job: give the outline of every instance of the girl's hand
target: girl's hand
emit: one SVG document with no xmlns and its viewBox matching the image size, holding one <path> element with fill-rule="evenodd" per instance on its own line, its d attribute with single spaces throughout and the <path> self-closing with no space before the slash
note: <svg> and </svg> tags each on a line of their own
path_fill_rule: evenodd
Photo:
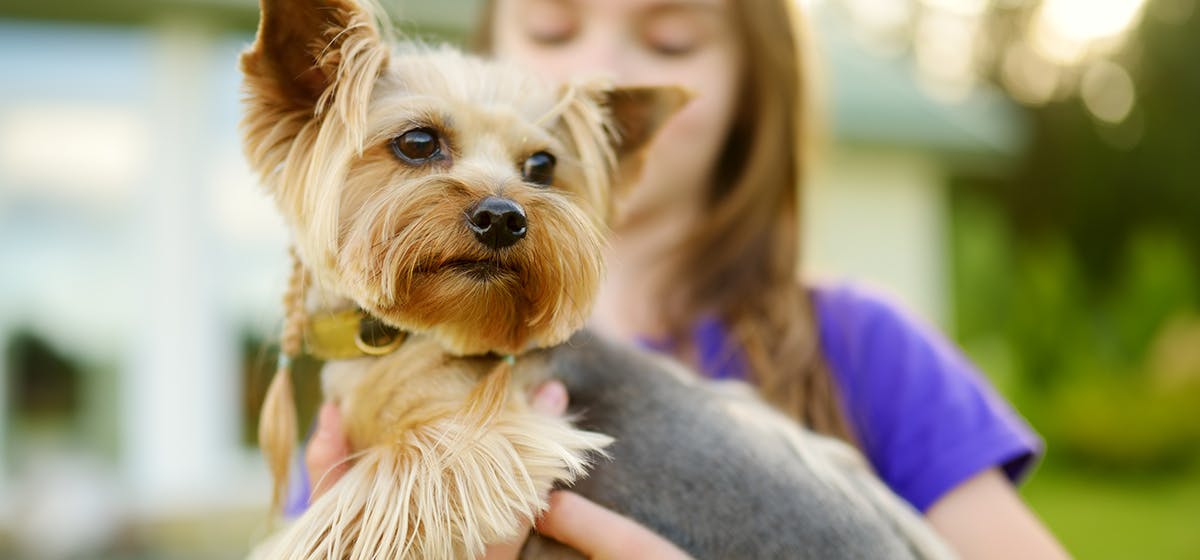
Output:
<svg viewBox="0 0 1200 560">
<path fill-rule="evenodd" d="M 342 427 L 342 421 L 338 407 L 333 402 L 326 402 L 319 409 L 315 431 L 310 439 L 305 452 L 305 460 L 311 485 L 309 503 L 313 503 L 345 474 L 350 465 L 346 459 L 349 454 L 349 445 Z"/>
<path fill-rule="evenodd" d="M 556 491 L 551 494 L 549 511 L 537 522 L 537 531 L 573 548 L 593 560 L 622 559 L 649 559 L 684 560 L 690 557 L 670 542 L 635 522 L 594 503 L 579 495 L 568 491 Z"/>
</svg>

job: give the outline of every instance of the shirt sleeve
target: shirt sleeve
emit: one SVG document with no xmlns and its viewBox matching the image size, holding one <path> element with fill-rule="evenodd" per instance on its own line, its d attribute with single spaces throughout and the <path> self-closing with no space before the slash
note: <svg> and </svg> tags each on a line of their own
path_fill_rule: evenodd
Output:
<svg viewBox="0 0 1200 560">
<path fill-rule="evenodd" d="M 283 514 L 286 519 L 295 519 L 302 515 L 308 508 L 310 499 L 310 479 L 306 464 L 298 453 L 293 459 L 290 471 L 289 481 L 283 507 Z"/>
<path fill-rule="evenodd" d="M 813 290 L 823 352 L 839 386 L 845 410 L 868 457 L 882 478 L 893 490 L 923 512 L 953 488 L 987 469 L 999 467 L 1014 484 L 1022 481 L 1043 451 L 1042 441 L 959 350 L 940 333 L 881 298 L 850 286 Z"/>
<path fill-rule="evenodd" d="M 311 440 L 316 428 L 316 419 L 314 418 L 306 436 L 302 442 L 302 446 L 298 453 L 293 454 L 289 471 L 289 479 L 282 509 L 284 518 L 289 520 L 293 520 L 304 514 L 310 504 L 310 492 L 311 480 L 306 461 L 303 459 L 304 451 Z"/>
</svg>

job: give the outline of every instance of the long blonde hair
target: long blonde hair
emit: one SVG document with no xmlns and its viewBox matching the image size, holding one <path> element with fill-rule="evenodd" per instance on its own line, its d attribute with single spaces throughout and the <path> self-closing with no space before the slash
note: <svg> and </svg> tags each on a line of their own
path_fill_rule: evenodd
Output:
<svg viewBox="0 0 1200 560">
<path fill-rule="evenodd" d="M 716 166 L 716 175 L 705 200 L 706 227 L 693 230 L 675 250 L 669 291 L 661 294 L 663 318 L 674 340 L 689 340 L 695 322 L 705 316 L 718 317 L 729 330 L 732 345 L 746 357 L 749 374 L 767 400 L 812 429 L 851 441 L 855 439 L 841 407 L 837 389 L 820 350 L 817 325 L 809 295 L 796 279 L 800 253 L 800 200 L 807 159 L 808 127 L 803 22 L 793 0 L 728 1 L 742 45 L 744 75 L 736 117 Z M 490 51 L 496 0 L 487 0 L 472 44 L 478 51 Z M 675 352 L 685 359 L 691 348 L 679 347 Z"/>
</svg>

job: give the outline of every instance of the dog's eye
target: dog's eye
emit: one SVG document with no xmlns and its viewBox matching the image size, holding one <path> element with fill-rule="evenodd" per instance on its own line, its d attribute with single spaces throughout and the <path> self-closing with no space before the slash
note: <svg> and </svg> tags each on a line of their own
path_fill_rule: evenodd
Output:
<svg viewBox="0 0 1200 560">
<path fill-rule="evenodd" d="M 422 164 L 440 155 L 441 151 L 440 142 L 437 132 L 431 128 L 417 128 L 406 132 L 392 139 L 390 143 L 391 148 L 396 156 L 407 163 L 416 164 Z"/>
<path fill-rule="evenodd" d="M 525 160 L 523 167 L 523 178 L 527 182 L 543 186 L 550 186 L 553 181 L 553 177 L 556 164 L 556 160 L 554 156 L 546 152 L 537 152 Z"/>
</svg>

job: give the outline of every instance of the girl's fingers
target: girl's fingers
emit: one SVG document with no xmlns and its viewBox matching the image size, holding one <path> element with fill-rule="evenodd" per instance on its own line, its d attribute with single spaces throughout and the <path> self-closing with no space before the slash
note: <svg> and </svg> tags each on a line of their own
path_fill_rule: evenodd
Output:
<svg viewBox="0 0 1200 560">
<path fill-rule="evenodd" d="M 335 404 L 327 401 L 319 410 L 316 428 L 306 450 L 306 464 L 312 485 L 310 501 L 314 501 L 344 475 L 349 466 L 345 459 L 349 453 L 349 446 L 342 427 L 340 412 Z"/>
<path fill-rule="evenodd" d="M 536 523 L 539 532 L 573 548 L 590 558 L 599 559 L 628 559 L 645 558 L 683 560 L 690 558 L 671 543 L 637 523 L 569 491 L 556 491 L 550 495 L 550 510 Z"/>
<path fill-rule="evenodd" d="M 512 541 L 503 544 L 489 545 L 480 560 L 516 560 L 529 535 L 530 527 L 526 526 L 520 532 L 518 537 Z"/>
<path fill-rule="evenodd" d="M 531 396 L 531 406 L 536 410 L 543 413 L 556 416 L 562 414 L 566 411 L 569 399 L 565 386 L 559 380 L 548 380 L 535 388 Z"/>
</svg>

